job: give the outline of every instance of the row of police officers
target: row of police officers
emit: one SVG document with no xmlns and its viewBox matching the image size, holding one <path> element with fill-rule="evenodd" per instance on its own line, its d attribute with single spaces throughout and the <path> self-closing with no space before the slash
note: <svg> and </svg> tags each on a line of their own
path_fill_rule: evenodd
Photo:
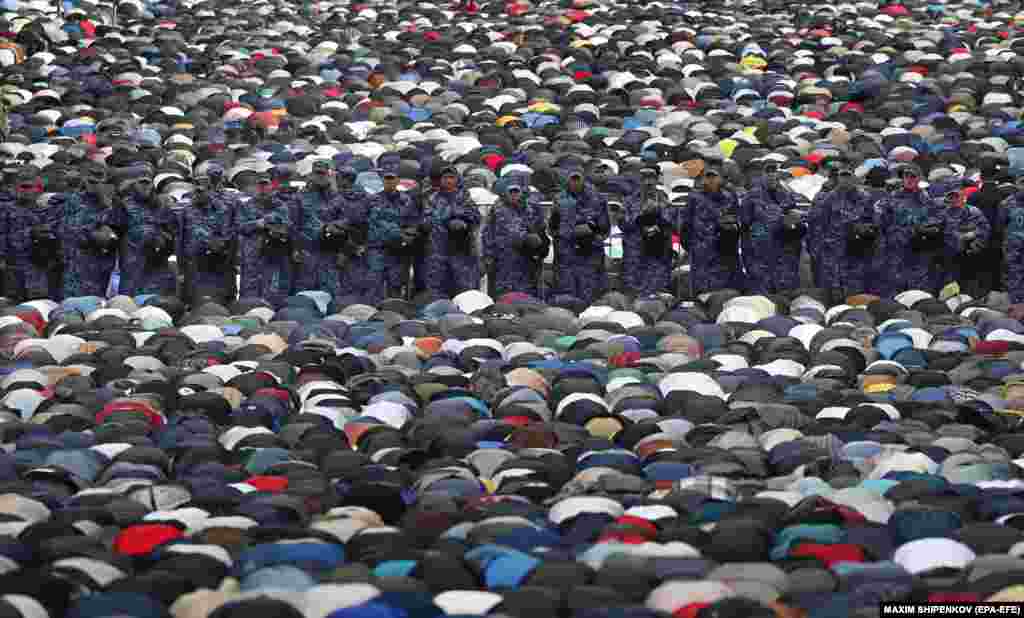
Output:
<svg viewBox="0 0 1024 618">
<path fill-rule="evenodd" d="M 612 227 L 608 202 L 622 203 L 623 287 L 639 296 L 671 290 L 674 260 L 673 235 L 680 234 L 690 258 L 689 293 L 693 295 L 725 287 L 763 295 L 800 287 L 801 253 L 810 254 L 816 286 L 827 289 L 835 302 L 860 291 L 889 296 L 911 287 L 935 292 L 951 279 L 967 283 L 992 264 L 979 259 L 995 240 L 1006 252 L 1005 284 L 1013 296 L 1024 288 L 1024 268 L 1017 264 L 1024 248 L 1024 203 L 1012 199 L 992 217 L 965 203 L 960 185 L 922 188 L 921 172 L 911 164 L 900 168 L 900 185 L 892 191 L 864 187 L 849 166 L 833 165 L 828 183 L 809 210 L 800 208 L 776 164 L 768 162 L 748 191 L 732 191 L 715 161 L 707 161 L 685 205 L 671 205 L 659 187 L 656 169 L 592 183 L 582 171 L 570 170 L 550 196 L 530 192 L 528 178 L 504 177 L 495 188 L 500 201 L 482 216 L 454 166 L 441 170 L 439 181 L 421 194 L 400 190 L 397 173 L 382 169 L 383 191 L 370 195 L 357 186 L 355 170 L 317 160 L 302 191 L 279 188 L 270 174 L 261 174 L 250 192 L 227 190 L 217 167 L 196 180 L 196 190 L 181 208 L 173 208 L 153 193 L 153 179 L 143 175 L 112 188 L 105 167 L 88 168 L 80 191 L 46 195 L 37 169 L 24 167 L 0 196 L 0 255 L 6 295 L 21 299 L 105 295 L 112 271 L 120 270 L 119 294 L 181 294 L 193 302 L 205 298 L 227 302 L 236 296 L 263 298 L 277 306 L 298 290 L 325 290 L 335 298 L 370 303 L 423 290 L 446 298 L 479 286 L 485 272 L 493 295 L 514 292 L 592 302 L 608 287 L 604 245 Z M 553 253 L 555 282 L 550 294 L 541 288 L 543 261 Z M 181 291 L 171 255 L 184 275 Z M 1002 238 L 993 237 L 993 222 Z"/>
</svg>

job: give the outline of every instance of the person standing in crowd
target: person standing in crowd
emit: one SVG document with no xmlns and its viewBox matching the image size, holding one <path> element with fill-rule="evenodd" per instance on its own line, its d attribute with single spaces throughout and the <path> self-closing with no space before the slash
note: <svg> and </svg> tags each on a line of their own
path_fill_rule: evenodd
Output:
<svg viewBox="0 0 1024 618">
<path fill-rule="evenodd" d="M 904 165 L 898 171 L 901 184 L 897 190 L 882 201 L 882 226 L 885 236 L 887 267 L 882 293 L 890 297 L 907 289 L 919 289 L 936 294 L 945 282 L 945 258 L 947 251 L 955 242 L 948 214 L 941 203 L 930 198 L 920 187 L 921 177 L 920 169 L 914 165 Z"/>
<path fill-rule="evenodd" d="M 830 190 L 817 196 L 808 217 L 808 247 L 814 257 L 814 279 L 817 286 L 826 290 L 830 306 L 844 302 L 848 296 L 875 290 L 871 275 L 876 253 L 880 250 L 879 242 L 881 215 L 875 208 L 875 202 L 869 193 L 861 187 L 849 165 L 839 163 L 832 168 Z"/>
<path fill-rule="evenodd" d="M 60 238 L 64 261 L 63 291 L 64 297 L 93 296 L 105 297 L 111 275 L 116 264 L 119 239 L 112 226 L 116 224 L 115 191 L 108 183 L 108 174 L 105 167 L 95 166 L 87 171 L 84 191 L 54 195 L 54 199 L 63 202 L 64 213 L 58 233 Z"/>
<path fill-rule="evenodd" d="M 370 197 L 365 190 L 356 184 L 357 174 L 352 167 L 343 167 L 338 172 L 337 178 L 340 208 L 339 217 L 344 226 L 345 236 L 337 255 L 339 272 L 341 279 L 336 289 L 339 295 L 360 298 L 365 298 L 371 295 L 376 284 L 370 271 L 368 259 L 367 236 Z"/>
<path fill-rule="evenodd" d="M 292 215 L 297 228 L 295 249 L 293 255 L 295 270 L 295 291 L 316 290 L 324 291 L 336 298 L 344 264 L 341 251 L 347 240 L 342 214 L 341 201 L 331 161 L 318 160 L 313 163 L 311 176 L 306 189 L 299 194 Z"/>
<path fill-rule="evenodd" d="M 1002 240 L 1005 265 L 1004 278 L 1005 289 L 1009 293 L 1012 304 L 1024 302 L 1024 176 L 1017 181 L 1018 192 L 1006 200 L 999 212 L 999 227 L 1005 232 Z"/>
<path fill-rule="evenodd" d="M 520 292 L 538 297 L 538 270 L 542 265 L 550 247 L 550 242 L 544 231 L 543 214 L 536 204 L 529 203 L 520 184 L 516 182 L 500 190 L 500 201 L 494 205 L 490 212 L 482 233 L 484 258 L 488 276 L 493 278 L 493 294 L 498 295 L 510 292 Z"/>
<path fill-rule="evenodd" d="M 371 287 L 367 296 L 367 302 L 375 303 L 386 298 L 402 296 L 403 281 L 408 279 L 408 266 L 412 259 L 415 249 L 415 235 L 403 226 L 403 212 L 412 208 L 408 196 L 398 191 L 398 176 L 392 172 L 384 172 L 383 177 L 383 191 L 369 199 L 369 210 L 367 214 L 367 261 Z"/>
<path fill-rule="evenodd" d="M 978 299 L 985 294 L 981 272 L 990 267 L 983 262 L 991 232 L 989 221 L 979 208 L 966 204 L 963 189 L 955 189 L 946 193 L 944 200 L 953 236 L 952 250 L 950 254 L 947 267 L 949 279 L 957 281 L 962 292 Z"/>
<path fill-rule="evenodd" d="M 266 172 L 258 174 L 256 181 L 255 195 L 239 204 L 237 221 L 239 237 L 239 250 L 241 270 L 240 296 L 244 298 L 262 298 L 275 307 L 280 307 L 290 293 L 291 287 L 293 236 L 290 199 L 275 192 L 272 178 Z"/>
<path fill-rule="evenodd" d="M 1004 289 L 1006 265 L 1004 255 L 1004 231 L 1001 226 L 1004 220 L 1002 205 L 1010 200 L 1017 191 L 1024 190 L 1024 176 L 1019 176 L 1014 184 L 1007 183 L 1001 184 L 993 178 L 983 178 L 979 173 L 966 175 L 964 180 L 967 205 L 979 208 L 991 226 L 988 245 L 976 261 L 984 266 L 975 273 L 979 298 L 991 291 Z"/>
<path fill-rule="evenodd" d="M 412 266 L 412 278 L 406 289 L 407 294 L 410 299 L 428 290 L 427 279 L 428 272 L 427 263 L 430 247 L 430 232 L 431 226 L 426 215 L 432 197 L 441 190 L 441 171 L 448 165 L 443 162 L 432 164 L 430 174 L 419 182 L 415 191 L 402 193 L 410 197 L 410 205 L 403 215 L 402 225 L 407 237 L 415 237 L 412 255 L 404 261 Z"/>
<path fill-rule="evenodd" d="M 641 172 L 641 181 L 638 193 L 625 199 L 624 214 L 621 225 L 623 236 L 623 278 L 626 289 L 636 296 L 645 296 L 667 291 L 671 283 L 672 267 L 672 233 L 674 225 L 670 218 L 666 196 L 659 188 L 659 170 L 645 167 Z"/>
<path fill-rule="evenodd" d="M 62 257 L 58 230 L 64 215 L 63 203 L 43 198 L 43 184 L 36 167 L 24 166 L 16 174 L 14 180 L 14 201 L 0 205 L 3 209 L 0 215 L 3 219 L 2 245 L 0 249 L 3 259 L 6 292 L 11 297 L 20 301 L 47 298 L 58 300 L 64 298 L 59 283 L 52 274 L 60 268 Z"/>
<path fill-rule="evenodd" d="M 715 290 L 727 288 L 742 289 L 744 282 L 739 247 L 742 228 L 739 214 L 740 204 L 734 192 L 724 189 L 720 161 L 706 160 L 700 180 L 700 189 L 690 194 L 686 205 L 680 212 L 681 226 L 685 227 L 691 265 L 690 278 L 692 295 L 696 297 L 701 294 Z"/>
<path fill-rule="evenodd" d="M 462 291 L 480 288 L 480 267 L 476 245 L 476 232 L 481 222 L 480 213 L 462 184 L 458 171 L 450 166 L 442 170 L 440 190 L 431 196 L 424 218 L 430 223 L 430 246 L 427 263 L 427 287 L 432 294 L 443 297 L 453 297 Z"/>
<path fill-rule="evenodd" d="M 605 267 L 604 239 L 610 232 L 610 222 L 606 203 L 586 182 L 582 171 L 575 169 L 569 172 L 566 184 L 556 195 L 549 225 L 556 242 L 556 290 L 558 294 L 571 296 L 588 303 L 596 299 L 607 288 Z"/>
<path fill-rule="evenodd" d="M 195 190 L 180 215 L 181 224 L 179 233 L 178 254 L 184 273 L 184 290 L 182 296 L 187 301 L 195 305 L 201 298 L 209 298 L 225 304 L 234 298 L 235 283 L 234 248 L 236 244 L 235 219 L 235 201 L 229 193 L 217 190 L 217 181 L 220 177 L 220 170 L 215 168 L 196 178 Z"/>
<path fill-rule="evenodd" d="M 240 259 L 238 225 L 239 208 L 245 193 L 239 190 L 230 189 L 224 177 L 224 169 L 219 165 L 213 165 L 208 169 L 207 174 L 210 199 L 216 202 L 227 205 L 228 219 L 225 223 L 231 232 L 231 240 L 229 248 L 229 257 L 226 263 L 227 267 L 226 279 L 228 283 L 227 293 L 229 298 L 237 298 L 239 294 L 240 272 Z"/>
<path fill-rule="evenodd" d="M 120 247 L 120 276 L 119 293 L 134 296 L 143 294 L 176 295 L 177 275 L 169 264 L 169 258 L 174 253 L 176 241 L 176 217 L 169 207 L 165 207 L 153 192 L 153 179 L 147 174 L 126 182 L 120 187 L 123 198 L 118 205 L 114 218 L 115 228 L 122 239 Z"/>
<path fill-rule="evenodd" d="M 762 175 L 740 201 L 740 218 L 744 230 L 742 246 L 743 258 L 747 276 L 747 289 L 750 293 L 769 294 L 786 289 L 799 288 L 799 266 L 804 226 L 796 209 L 796 202 L 793 194 L 782 185 L 781 178 L 782 171 L 776 161 L 766 161 L 762 169 Z"/>
</svg>

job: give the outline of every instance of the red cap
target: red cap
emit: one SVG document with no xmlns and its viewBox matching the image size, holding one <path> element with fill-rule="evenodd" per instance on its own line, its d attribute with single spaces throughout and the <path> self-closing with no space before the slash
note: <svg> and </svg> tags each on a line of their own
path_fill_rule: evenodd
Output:
<svg viewBox="0 0 1024 618">
<path fill-rule="evenodd" d="M 287 489 L 289 482 L 287 477 L 281 476 L 259 475 L 247 479 L 246 483 L 258 489 L 256 490 L 274 493 L 278 493 Z"/>
<path fill-rule="evenodd" d="M 169 524 L 141 524 L 125 528 L 114 539 L 114 550 L 123 555 L 142 555 L 151 553 L 155 548 L 163 544 L 183 537 L 185 533 L 179 528 Z"/>
<path fill-rule="evenodd" d="M 482 156 L 482 160 L 488 167 L 492 171 L 497 171 L 505 160 L 505 157 L 501 155 L 491 153 L 493 154 L 488 154 L 483 157 Z"/>
<path fill-rule="evenodd" d="M 1002 356 L 1008 353 L 1009 349 L 1009 344 L 1005 341 L 979 341 L 975 347 L 975 353 L 981 355 L 998 356 Z"/>
<path fill-rule="evenodd" d="M 678 609 L 672 614 L 673 618 L 696 618 L 700 610 L 711 605 L 710 603 L 692 603 Z"/>
</svg>

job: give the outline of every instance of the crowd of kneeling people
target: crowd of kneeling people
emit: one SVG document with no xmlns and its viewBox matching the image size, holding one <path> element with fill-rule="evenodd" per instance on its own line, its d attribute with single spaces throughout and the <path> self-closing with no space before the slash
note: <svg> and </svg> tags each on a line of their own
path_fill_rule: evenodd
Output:
<svg viewBox="0 0 1024 618">
<path fill-rule="evenodd" d="M 1017 185 L 966 174 L 926 184 L 914 164 L 896 166 L 884 176 L 855 174 L 852 166 L 834 161 L 822 173 L 829 178 L 808 209 L 783 182 L 785 172 L 769 160 L 743 191 L 724 178 L 721 161 L 706 160 L 685 203 L 668 203 L 656 166 L 628 178 L 591 178 L 581 170 L 564 170 L 560 186 L 548 196 L 530 188 L 528 179 L 502 179 L 498 202 L 483 215 L 453 166 L 445 166 L 419 191 L 402 191 L 396 171 L 378 170 L 384 190 L 371 195 L 357 185 L 355 171 L 326 160 L 315 162 L 303 188 L 279 184 L 271 173 L 261 173 L 243 190 L 229 188 L 221 168 L 194 179 L 195 191 L 177 204 L 153 193 L 153 178 L 139 177 L 113 188 L 102 165 L 84 171 L 81 185 L 68 192 L 47 194 L 36 167 L 17 169 L 0 199 L 0 252 L 5 296 L 17 299 L 106 296 L 113 271 L 119 272 L 118 294 L 156 294 L 229 301 L 235 297 L 259 297 L 278 304 L 298 290 L 318 290 L 372 304 L 386 298 L 419 294 L 450 297 L 468 289 L 479 289 L 485 273 L 491 294 L 521 292 L 548 300 L 563 295 L 589 304 L 608 288 L 604 243 L 615 224 L 622 235 L 622 288 L 638 297 L 667 291 L 690 295 L 730 287 L 754 294 L 768 294 L 801 288 L 801 253 L 810 255 L 815 286 L 826 289 L 834 302 L 861 292 L 890 296 L 908 288 L 936 292 L 953 280 L 964 292 L 978 297 L 992 289 L 1007 289 L 1015 303 L 1024 298 L 1024 200 L 1017 200 Z M 686 289 L 673 289 L 674 238 L 680 239 L 691 264 Z M 554 285 L 543 285 L 543 263 L 551 255 Z"/>
</svg>

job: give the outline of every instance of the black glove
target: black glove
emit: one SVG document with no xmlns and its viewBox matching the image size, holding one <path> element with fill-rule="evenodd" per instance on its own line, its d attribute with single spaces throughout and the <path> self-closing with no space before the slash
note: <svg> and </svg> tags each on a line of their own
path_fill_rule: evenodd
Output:
<svg viewBox="0 0 1024 618">
<path fill-rule="evenodd" d="M 574 237 L 577 242 L 583 242 L 591 240 L 594 235 L 594 227 L 587 223 L 583 223 L 575 226 L 574 231 Z"/>
<path fill-rule="evenodd" d="M 737 250 L 741 233 L 742 227 L 738 218 L 735 214 L 729 211 L 725 211 L 720 214 L 717 222 L 718 244 L 719 252 L 726 255 L 733 255 Z"/>
<path fill-rule="evenodd" d="M 641 234 L 644 239 L 650 241 L 655 239 L 661 236 L 661 227 L 656 225 L 650 225 L 642 228 L 641 230 Z"/>
<path fill-rule="evenodd" d="M 539 250 L 543 245 L 543 240 L 538 234 L 530 233 L 525 236 L 523 243 L 524 248 L 529 251 L 532 252 Z"/>
<path fill-rule="evenodd" d="M 941 248 L 942 244 L 942 228 L 936 223 L 928 223 L 915 226 L 911 241 L 911 248 L 916 251 L 935 251 Z"/>
<path fill-rule="evenodd" d="M 171 254 L 174 241 L 173 235 L 169 232 L 165 231 L 161 231 L 155 236 L 147 240 L 144 247 L 147 258 L 154 261 L 159 261 L 166 260 Z"/>
<path fill-rule="evenodd" d="M 297 264 L 303 264 L 305 261 L 305 256 L 301 250 L 296 250 L 292 252 L 291 261 Z"/>
<path fill-rule="evenodd" d="M 213 257 L 223 257 L 227 252 L 227 241 L 220 239 L 211 239 L 206 243 L 205 255 Z"/>
<path fill-rule="evenodd" d="M 104 254 L 111 254 L 116 248 L 118 238 L 117 234 L 108 225 L 102 225 L 91 231 L 90 238 L 93 248 L 98 252 Z"/>
<path fill-rule="evenodd" d="M 322 235 L 326 238 L 339 238 L 346 237 L 348 233 L 346 227 L 335 223 L 328 223 L 322 226 Z"/>
<path fill-rule="evenodd" d="M 264 230 L 265 238 L 266 242 L 265 246 L 270 249 L 282 249 L 287 247 L 290 243 L 290 233 L 287 225 L 280 223 L 267 224 Z"/>
<path fill-rule="evenodd" d="M 98 203 L 102 206 L 106 208 L 110 208 L 114 206 L 114 196 L 111 190 L 105 188 L 99 191 L 98 191 L 96 195 Z"/>
<path fill-rule="evenodd" d="M 53 235 L 52 227 L 48 224 L 37 224 L 30 229 L 30 235 L 33 240 L 42 239 L 50 239 Z"/>
<path fill-rule="evenodd" d="M 421 237 L 420 230 L 414 226 L 401 228 L 401 238 L 403 243 L 407 245 L 414 245 Z"/>
<path fill-rule="evenodd" d="M 783 218 L 781 230 L 781 238 L 782 242 L 787 244 L 797 242 L 801 240 L 806 230 L 802 217 L 799 213 L 786 213 Z"/>
<path fill-rule="evenodd" d="M 876 225 L 869 223 L 857 223 L 850 227 L 849 241 L 864 244 L 870 244 L 875 242 L 879 235 L 879 231 Z"/>
<path fill-rule="evenodd" d="M 469 254 L 472 250 L 472 238 L 469 232 L 469 225 L 464 221 L 460 219 L 453 219 L 448 222 L 449 238 L 449 246 L 451 251 L 460 254 Z"/>
<path fill-rule="evenodd" d="M 970 232 L 961 233 L 959 238 L 963 253 L 967 255 L 975 255 L 981 253 L 985 247 L 985 243 L 983 239 L 978 236 L 975 230 L 968 231 Z"/>
<path fill-rule="evenodd" d="M 857 256 L 862 256 L 870 251 L 876 243 L 879 235 L 879 230 L 877 226 L 871 223 L 862 223 L 854 223 L 849 229 L 847 240 L 847 247 L 850 254 Z"/>
<path fill-rule="evenodd" d="M 333 223 L 327 223 L 321 227 L 321 241 L 326 248 L 334 250 L 339 250 L 348 238 L 348 231 L 344 226 Z"/>
<path fill-rule="evenodd" d="M 657 217 L 659 210 L 660 209 L 656 206 L 649 205 L 642 208 L 638 218 L 648 218 Z"/>
</svg>

